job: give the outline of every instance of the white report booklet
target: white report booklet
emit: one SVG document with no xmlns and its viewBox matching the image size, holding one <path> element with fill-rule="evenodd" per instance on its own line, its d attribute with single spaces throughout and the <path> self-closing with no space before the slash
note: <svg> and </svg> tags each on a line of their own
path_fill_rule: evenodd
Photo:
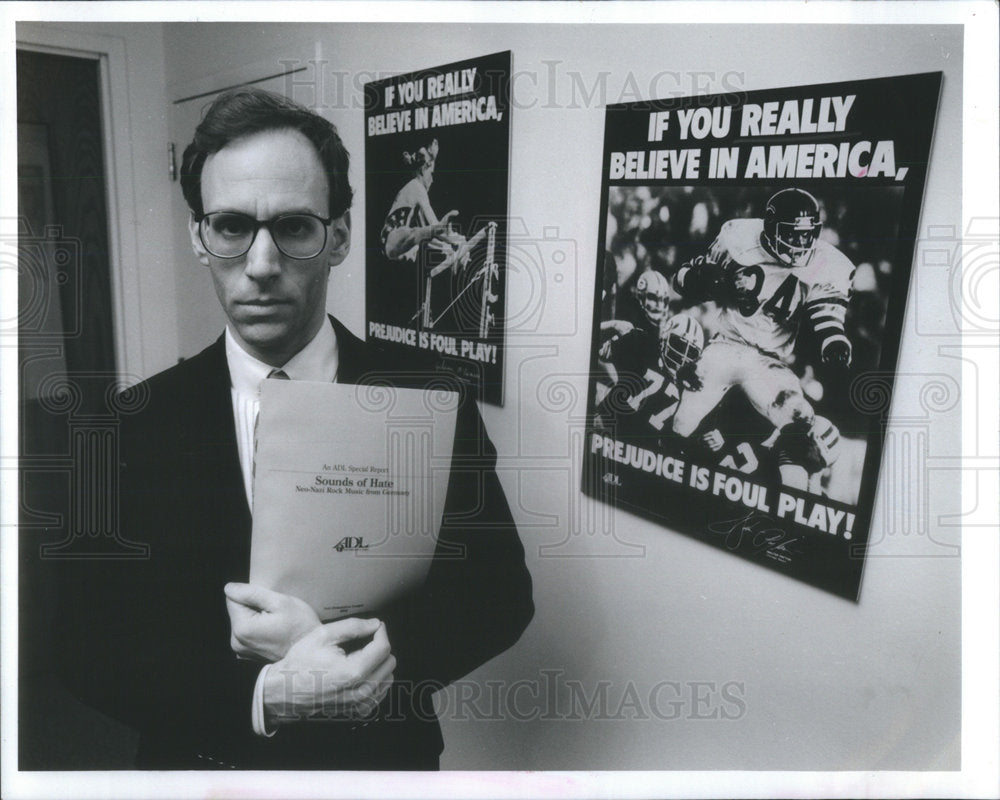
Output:
<svg viewBox="0 0 1000 800">
<path fill-rule="evenodd" d="M 268 380 L 262 386 L 256 436 L 250 582 L 307 601 L 324 622 L 372 611 L 420 584 L 425 578 L 435 551 L 449 478 L 458 398 L 451 392 L 313 382 Z"/>
</svg>

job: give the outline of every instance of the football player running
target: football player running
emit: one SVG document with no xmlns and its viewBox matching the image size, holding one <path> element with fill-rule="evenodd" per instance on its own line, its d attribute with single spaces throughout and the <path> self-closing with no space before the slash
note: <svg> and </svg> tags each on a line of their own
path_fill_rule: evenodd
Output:
<svg viewBox="0 0 1000 800">
<path fill-rule="evenodd" d="M 809 192 L 792 188 L 779 191 L 768 200 L 763 219 L 733 219 L 725 223 L 707 255 L 682 266 L 674 277 L 674 287 L 688 304 L 714 300 L 720 308 L 718 331 L 705 348 L 673 418 L 673 432 L 689 438 L 733 386 L 740 386 L 753 407 L 778 430 L 807 432 L 814 421 L 814 410 L 803 394 L 798 379 L 788 366 L 802 321 L 818 337 L 821 360 L 826 365 L 846 369 L 851 363 L 851 345 L 845 333 L 845 317 L 855 268 L 851 261 L 832 245 L 819 239 L 821 225 L 818 202 Z"/>
</svg>

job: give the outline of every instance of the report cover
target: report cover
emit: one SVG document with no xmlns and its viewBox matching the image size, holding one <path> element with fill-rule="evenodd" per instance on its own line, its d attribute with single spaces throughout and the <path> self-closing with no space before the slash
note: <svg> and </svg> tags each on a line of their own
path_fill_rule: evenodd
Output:
<svg viewBox="0 0 1000 800">
<path fill-rule="evenodd" d="M 267 380 L 262 385 L 256 442 L 250 582 L 306 600 L 324 622 L 378 609 L 424 580 L 435 552 L 449 478 L 458 397 L 452 392 L 297 381 Z"/>
</svg>

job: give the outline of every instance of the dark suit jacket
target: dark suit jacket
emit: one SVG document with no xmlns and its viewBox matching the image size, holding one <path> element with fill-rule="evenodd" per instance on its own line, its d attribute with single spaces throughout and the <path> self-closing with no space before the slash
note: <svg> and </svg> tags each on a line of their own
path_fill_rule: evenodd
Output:
<svg viewBox="0 0 1000 800">
<path fill-rule="evenodd" d="M 257 737 L 251 729 L 251 695 L 260 664 L 237 660 L 230 648 L 230 627 L 223 591 L 224 583 L 248 579 L 251 521 L 238 460 L 223 337 L 203 352 L 130 390 L 127 399 L 142 409 L 121 419 L 120 520 L 123 537 L 151 545 L 148 560 L 82 561 L 67 566 L 63 608 L 57 630 L 57 651 L 67 654 L 60 666 L 64 681 L 80 699 L 138 729 L 141 737 L 137 766 L 144 768 L 436 769 L 443 740 L 429 700 L 433 691 L 465 674 L 515 643 L 533 614 L 530 579 L 524 564 L 524 553 L 494 469 L 495 451 L 484 430 L 473 398 L 463 398 L 458 418 L 451 474 L 438 551 L 423 589 L 376 613 L 385 622 L 397 663 L 395 684 L 377 719 L 365 725 L 341 720 L 310 720 L 282 727 L 273 738 Z M 371 376 L 378 355 L 334 320 L 338 341 L 340 382 L 359 382 Z M 458 545 L 461 556 L 443 557 L 447 545 Z M 420 383 L 419 378 L 396 376 L 395 382 Z"/>
</svg>

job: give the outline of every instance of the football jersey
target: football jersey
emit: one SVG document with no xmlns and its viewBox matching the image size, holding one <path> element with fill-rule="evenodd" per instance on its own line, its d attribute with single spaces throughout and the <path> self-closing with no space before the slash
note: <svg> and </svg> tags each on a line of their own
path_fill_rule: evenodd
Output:
<svg viewBox="0 0 1000 800">
<path fill-rule="evenodd" d="M 661 363 L 658 334 L 643 328 L 635 328 L 628 333 L 608 343 L 607 361 L 614 365 L 619 380 L 598 406 L 597 413 L 605 423 L 615 425 L 617 435 L 651 445 L 663 433 L 669 431 L 669 420 L 675 411 L 680 396 L 679 389 Z"/>
<path fill-rule="evenodd" d="M 836 247 L 817 239 L 809 262 L 801 266 L 790 266 L 781 262 L 765 248 L 762 240 L 763 219 L 734 219 L 725 223 L 710 248 L 708 258 L 722 269 L 727 287 L 726 297 L 717 298 L 723 310 L 719 318 L 719 335 L 751 345 L 784 361 L 789 360 L 803 314 L 808 314 L 818 328 L 823 325 L 842 331 L 855 267 Z"/>
</svg>

